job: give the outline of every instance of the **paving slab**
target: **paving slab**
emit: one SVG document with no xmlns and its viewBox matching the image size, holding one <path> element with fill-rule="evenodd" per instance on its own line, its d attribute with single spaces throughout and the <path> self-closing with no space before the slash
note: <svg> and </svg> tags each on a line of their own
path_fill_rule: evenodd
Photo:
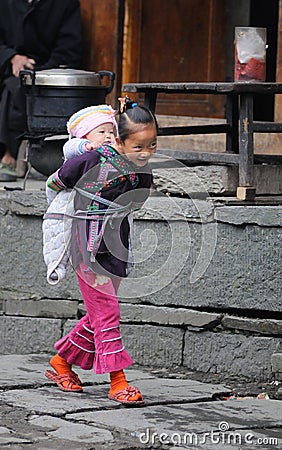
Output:
<svg viewBox="0 0 282 450">
<path fill-rule="evenodd" d="M 127 438 L 129 434 L 141 443 L 152 445 L 159 443 L 163 444 L 188 443 L 182 448 L 190 448 L 191 444 L 198 446 L 208 442 L 212 445 L 216 444 L 222 444 L 222 449 L 226 449 L 224 440 L 239 444 L 248 444 L 247 448 L 257 448 L 259 437 L 256 430 L 261 428 L 260 437 L 266 440 L 272 438 L 277 440 L 277 444 L 282 443 L 282 403 L 275 400 L 246 399 L 241 401 L 219 401 L 199 403 L 168 405 L 149 406 L 145 408 L 123 409 L 116 411 L 96 411 L 71 414 L 66 415 L 66 419 L 74 421 L 82 421 L 88 424 L 103 425 L 110 429 L 115 429 Z M 274 448 L 282 448 L 278 446 Z"/>
<path fill-rule="evenodd" d="M 0 445 L 3 446 L 13 446 L 11 447 L 15 450 L 17 445 L 24 444 L 24 445 L 29 444 L 29 445 L 33 444 L 33 440 L 31 439 L 27 439 L 13 436 L 13 434 L 9 435 L 11 436 L 1 436 L 0 439 Z"/>
<path fill-rule="evenodd" d="M 39 426 L 50 429 L 45 433 L 49 436 L 55 437 L 59 439 L 73 440 L 81 442 L 97 443 L 98 442 L 113 441 L 113 436 L 111 432 L 106 429 L 96 427 L 96 426 L 70 422 L 56 417 L 44 416 L 32 416 L 28 421 L 33 425 Z"/>
<path fill-rule="evenodd" d="M 28 448 L 34 450 L 134 450 L 146 448 L 152 450 L 184 450 L 196 448 L 206 450 L 249 450 L 282 448 L 282 402 L 278 400 L 261 400 L 245 397 L 241 399 L 222 401 L 220 394 L 230 393 L 230 387 L 220 384 L 204 383 L 196 380 L 179 378 L 177 374 L 162 374 L 137 367 L 126 371 L 130 382 L 136 384 L 144 394 L 146 404 L 141 407 L 126 407 L 107 399 L 109 386 L 108 375 L 99 376 L 90 371 L 77 370 L 84 383 L 84 393 L 69 393 L 61 391 L 43 376 L 50 358 L 49 353 L 38 355 L 1 355 L 0 380 L 0 412 L 2 413 L 0 427 L 0 447 L 21 450 Z"/>
<path fill-rule="evenodd" d="M 109 431 L 95 427 L 76 424 L 72 424 L 72 430 L 70 430 L 70 423 L 51 416 L 44 416 L 40 417 L 37 424 L 37 418 L 33 415 L 28 414 L 23 410 L 16 408 L 9 409 L 7 406 L 6 409 L 1 411 L 3 414 L 1 420 L 9 423 L 8 427 L 2 427 L 2 431 L 0 434 L 0 448 L 18 450 L 22 449 L 43 450 L 80 450 L 93 449 L 93 443 L 99 442 L 103 445 L 111 442 L 112 437 Z M 92 436 L 89 435 L 92 431 Z M 7 421 L 7 414 L 9 418 Z"/>
<path fill-rule="evenodd" d="M 71 414 L 67 414 L 66 418 L 78 421 L 83 420 L 86 424 L 94 423 L 98 425 L 105 425 L 132 431 L 137 431 L 144 432 L 148 428 L 154 428 L 158 433 L 163 432 L 179 432 L 183 433 L 187 432 L 204 433 L 212 430 L 217 431 L 222 428 L 231 429 L 247 429 L 252 427 L 261 428 L 265 427 L 270 428 L 278 428 L 282 427 L 282 405 L 280 401 L 251 399 L 246 399 L 242 401 L 222 401 L 187 404 L 165 405 L 158 405 L 139 408 L 120 408 L 116 415 L 112 410 L 104 411 L 87 411 Z"/>
<path fill-rule="evenodd" d="M 68 413 L 74 412 L 78 410 L 87 411 L 110 409 L 111 410 L 120 408 L 120 404 L 112 401 L 107 398 L 109 386 L 99 385 L 84 387 L 84 392 L 68 393 L 59 390 L 55 384 L 54 387 L 41 387 L 33 389 L 14 389 L 5 391 L 1 395 L 2 401 L 11 406 L 17 406 L 37 413 L 63 416 Z M 209 400 L 215 395 L 228 392 L 228 388 L 221 385 L 206 384 L 193 380 L 159 379 L 138 379 L 138 387 L 144 395 L 146 406 L 157 404 L 168 404 Z"/>
<path fill-rule="evenodd" d="M 48 354 L 30 354 L 26 355 L 1 355 L 0 378 L 0 389 L 22 386 L 41 385 L 51 385 L 50 381 L 44 376 L 46 369 L 51 369 L 49 362 L 52 355 Z M 91 370 L 85 371 L 75 366 L 74 369 L 79 375 L 85 384 L 93 383 L 98 384 L 109 383 L 109 374 L 97 375 Z M 147 378 L 154 378 L 154 375 L 144 371 L 136 369 L 129 369 L 126 371 L 129 381 Z"/>
</svg>

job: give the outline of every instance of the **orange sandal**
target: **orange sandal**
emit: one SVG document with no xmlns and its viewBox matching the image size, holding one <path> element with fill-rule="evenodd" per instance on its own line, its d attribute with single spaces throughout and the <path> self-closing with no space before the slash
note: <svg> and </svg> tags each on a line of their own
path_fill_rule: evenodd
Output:
<svg viewBox="0 0 282 450">
<path fill-rule="evenodd" d="M 68 392 L 82 392 L 83 390 L 81 381 L 76 373 L 72 371 L 71 372 L 59 375 L 56 373 L 50 370 L 46 370 L 45 375 L 50 380 L 55 382 L 61 390 Z M 79 386 L 79 388 L 73 388 L 74 385 Z M 66 386 L 63 385 L 64 382 L 68 382 Z"/>
<path fill-rule="evenodd" d="M 125 405 L 140 405 L 144 404 L 144 401 L 141 393 L 137 387 L 133 386 L 128 386 L 124 389 L 116 392 L 117 393 L 112 394 L 108 394 L 108 398 L 115 401 Z M 140 399 L 138 400 L 130 400 L 130 398 L 137 396 L 135 395 L 140 395 Z"/>
</svg>

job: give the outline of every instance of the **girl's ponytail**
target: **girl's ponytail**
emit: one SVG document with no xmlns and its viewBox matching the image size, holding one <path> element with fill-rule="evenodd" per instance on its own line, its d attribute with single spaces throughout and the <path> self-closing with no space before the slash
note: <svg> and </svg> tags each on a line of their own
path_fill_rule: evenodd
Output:
<svg viewBox="0 0 282 450">
<path fill-rule="evenodd" d="M 151 112 L 148 108 L 141 106 L 140 107 L 136 101 L 134 101 L 127 96 L 118 99 L 119 103 L 119 111 L 118 132 L 120 140 L 123 142 L 127 139 L 130 134 L 136 132 L 140 129 L 140 125 L 146 126 L 152 124 L 156 127 L 156 131 L 158 131 L 158 126 L 156 118 L 153 112 Z"/>
</svg>

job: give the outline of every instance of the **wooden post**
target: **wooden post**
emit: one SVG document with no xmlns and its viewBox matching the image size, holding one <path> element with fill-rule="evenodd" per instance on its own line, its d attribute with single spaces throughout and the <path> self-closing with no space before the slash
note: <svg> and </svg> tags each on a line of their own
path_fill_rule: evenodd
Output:
<svg viewBox="0 0 282 450">
<path fill-rule="evenodd" d="M 237 190 L 237 197 L 244 200 L 255 198 L 255 189 L 253 185 L 253 166 L 254 162 L 253 149 L 253 96 L 249 94 L 241 94 L 240 99 L 239 135 L 239 186 Z"/>
<path fill-rule="evenodd" d="M 157 92 L 153 91 L 155 92 L 150 91 L 150 92 L 145 93 L 144 106 L 151 110 L 153 112 L 155 112 L 157 96 Z"/>
<path fill-rule="evenodd" d="M 282 0 L 280 0 L 279 3 L 279 12 L 278 27 L 277 48 L 277 58 L 276 81 L 278 82 L 282 82 Z M 282 122 L 282 95 L 276 95 L 275 98 L 275 116 L 274 120 L 277 122 Z"/>
<path fill-rule="evenodd" d="M 238 130 L 238 104 L 239 98 L 238 100 L 238 95 L 232 95 L 227 95 L 226 104 L 226 121 L 230 128 L 226 135 L 226 151 L 232 153 L 239 153 Z"/>
</svg>

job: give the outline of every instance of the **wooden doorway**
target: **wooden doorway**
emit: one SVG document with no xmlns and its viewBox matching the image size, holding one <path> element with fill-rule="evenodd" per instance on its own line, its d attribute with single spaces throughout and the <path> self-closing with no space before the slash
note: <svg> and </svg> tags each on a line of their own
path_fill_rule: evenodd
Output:
<svg viewBox="0 0 282 450">
<path fill-rule="evenodd" d="M 120 95 L 122 78 L 121 76 L 123 27 L 124 9 L 124 0 L 105 0 L 101 1 L 89 0 L 80 0 L 83 29 L 83 57 L 82 68 L 88 70 L 96 72 L 105 70 L 114 72 L 116 76 L 113 90 L 107 97 L 106 102 L 115 106 L 117 105 L 117 99 Z M 108 78 L 101 82 L 108 84 Z"/>
<path fill-rule="evenodd" d="M 162 81 L 224 81 L 224 25 L 225 0 L 165 0 L 125 0 L 124 36 L 122 74 L 122 83 Z M 157 114 L 165 114 L 213 117 L 224 117 L 224 99 L 220 96 L 197 95 L 190 98 L 186 96 L 176 95 L 174 97 L 163 94 L 158 101 Z"/>
</svg>

